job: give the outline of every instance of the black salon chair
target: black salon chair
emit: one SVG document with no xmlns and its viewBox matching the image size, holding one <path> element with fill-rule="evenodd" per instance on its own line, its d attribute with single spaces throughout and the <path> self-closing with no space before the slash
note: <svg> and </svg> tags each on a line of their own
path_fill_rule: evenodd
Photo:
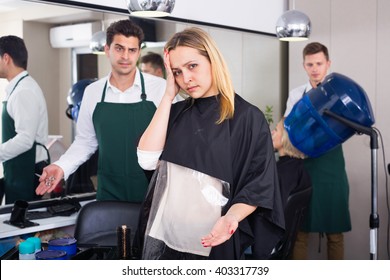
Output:
<svg viewBox="0 0 390 280">
<path fill-rule="evenodd" d="M 301 225 L 302 219 L 309 204 L 311 199 L 312 187 L 310 187 L 299 191 L 292 194 L 288 197 L 285 209 L 285 221 L 286 231 L 284 236 L 279 242 L 275 248 L 271 256 L 271 259 L 284 259 L 282 260 L 291 259 L 292 254 L 298 231 Z"/>
<path fill-rule="evenodd" d="M 93 201 L 83 206 L 80 211 L 76 222 L 74 235 L 80 247 L 82 244 L 90 246 L 94 245 L 99 246 L 108 246 L 115 247 L 117 244 L 117 234 L 116 230 L 118 226 L 125 225 L 131 229 L 131 240 L 133 239 L 137 228 L 140 208 L 142 204 L 120 201 Z"/>
</svg>

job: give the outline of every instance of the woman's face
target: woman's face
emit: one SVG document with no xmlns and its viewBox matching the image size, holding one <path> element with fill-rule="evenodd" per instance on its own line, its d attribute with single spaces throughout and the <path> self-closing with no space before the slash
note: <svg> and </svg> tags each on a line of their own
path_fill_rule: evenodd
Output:
<svg viewBox="0 0 390 280">
<path fill-rule="evenodd" d="M 282 133 L 284 128 L 283 125 L 283 121 L 280 121 L 276 126 L 274 130 L 272 132 L 272 137 L 273 145 L 274 149 L 278 150 L 282 148 Z"/>
<path fill-rule="evenodd" d="M 187 94 L 193 98 L 202 98 L 212 96 L 218 93 L 213 84 L 211 69 L 211 65 L 208 59 L 200 54 L 197 50 L 193 48 L 180 46 L 169 52 L 170 64 L 176 82 Z"/>
</svg>

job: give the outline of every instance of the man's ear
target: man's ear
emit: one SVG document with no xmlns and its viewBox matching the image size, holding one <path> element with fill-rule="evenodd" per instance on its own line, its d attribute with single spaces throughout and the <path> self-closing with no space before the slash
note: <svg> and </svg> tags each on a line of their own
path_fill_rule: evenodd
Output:
<svg viewBox="0 0 390 280">
<path fill-rule="evenodd" d="M 8 64 L 12 59 L 10 55 L 8 53 L 4 53 L 2 56 L 2 60 L 6 63 Z"/>
<path fill-rule="evenodd" d="M 106 56 L 109 57 L 109 54 L 110 46 L 107 45 L 107 43 L 104 47 L 104 51 Z"/>
<path fill-rule="evenodd" d="M 331 66 L 331 60 L 328 60 L 328 70 Z"/>
<path fill-rule="evenodd" d="M 158 75 L 161 75 L 159 76 L 164 77 L 164 73 L 162 69 L 160 68 L 158 68 L 157 71 Z"/>
</svg>

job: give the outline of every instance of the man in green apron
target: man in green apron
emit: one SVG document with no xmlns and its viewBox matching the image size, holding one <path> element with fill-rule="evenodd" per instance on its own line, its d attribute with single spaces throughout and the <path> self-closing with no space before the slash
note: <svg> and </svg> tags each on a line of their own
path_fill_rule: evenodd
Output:
<svg viewBox="0 0 390 280">
<path fill-rule="evenodd" d="M 47 109 L 45 99 L 41 89 L 34 79 L 28 74 L 27 70 L 28 53 L 24 42 L 21 38 L 14 36 L 4 36 L 0 38 L 0 78 L 6 78 L 9 82 L 5 90 L 6 94 L 3 104 L 2 115 L 2 143 L 0 146 L 0 159 L 3 164 L 3 171 L 4 175 L 3 184 L 6 204 L 13 203 L 17 200 L 24 200 L 28 201 L 35 200 L 39 198 L 35 193 L 35 189 L 38 185 L 37 177 L 34 173 L 41 173 L 49 157 L 47 151 L 43 145 L 48 142 L 48 122 Z"/>
<path fill-rule="evenodd" d="M 147 74 L 142 74 L 137 68 L 137 62 L 141 53 L 141 44 L 144 37 L 142 29 L 129 20 L 121 20 L 111 24 L 107 30 L 105 53 L 111 64 L 111 72 L 108 76 L 97 81 L 88 86 L 85 90 L 77 122 L 77 131 L 75 140 L 65 154 L 55 163 L 45 168 L 38 187 L 35 192 L 40 195 L 53 191 L 55 186 L 62 178 L 66 179 L 99 148 L 97 180 L 97 200 L 116 200 L 136 202 L 142 202 L 148 186 L 148 180 L 145 173 L 138 164 L 136 149 L 140 137 L 148 125 L 165 91 L 166 80 Z"/>
<path fill-rule="evenodd" d="M 306 259 L 308 246 L 309 232 L 319 232 L 321 237 L 323 233 L 327 236 L 327 255 L 328 259 L 344 259 L 344 245 L 343 232 L 351 231 L 351 223 L 349 209 L 349 187 L 342 147 L 340 146 L 317 158 L 310 158 L 305 160 L 305 167 L 311 178 L 313 190 L 310 205 L 308 210 L 300 232 L 298 234 L 294 249 L 293 256 L 294 259 Z M 289 114 L 295 103 L 301 99 L 303 95 L 323 81 L 326 76 L 331 64 L 327 47 L 317 42 L 314 42 L 307 45 L 303 51 L 303 66 L 309 78 L 308 83 L 290 91 L 286 109 L 285 116 Z"/>
</svg>

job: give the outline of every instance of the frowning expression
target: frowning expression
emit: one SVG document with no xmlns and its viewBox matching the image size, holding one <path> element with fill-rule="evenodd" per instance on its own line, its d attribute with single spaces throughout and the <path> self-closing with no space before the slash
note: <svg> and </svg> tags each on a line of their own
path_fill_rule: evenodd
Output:
<svg viewBox="0 0 390 280">
<path fill-rule="evenodd" d="M 136 67 L 140 54 L 139 42 L 138 38 L 133 36 L 127 37 L 123 35 L 115 35 L 112 42 L 110 46 L 105 45 L 105 51 L 106 55 L 109 59 L 112 67 L 112 71 L 119 75 L 127 75 L 135 71 Z"/>
<path fill-rule="evenodd" d="M 211 64 L 208 58 L 200 54 L 198 50 L 189 47 L 179 46 L 169 52 L 170 62 L 171 68 L 176 82 L 187 94 L 193 98 L 202 98 L 217 95 L 217 91 L 213 83 Z"/>
</svg>

